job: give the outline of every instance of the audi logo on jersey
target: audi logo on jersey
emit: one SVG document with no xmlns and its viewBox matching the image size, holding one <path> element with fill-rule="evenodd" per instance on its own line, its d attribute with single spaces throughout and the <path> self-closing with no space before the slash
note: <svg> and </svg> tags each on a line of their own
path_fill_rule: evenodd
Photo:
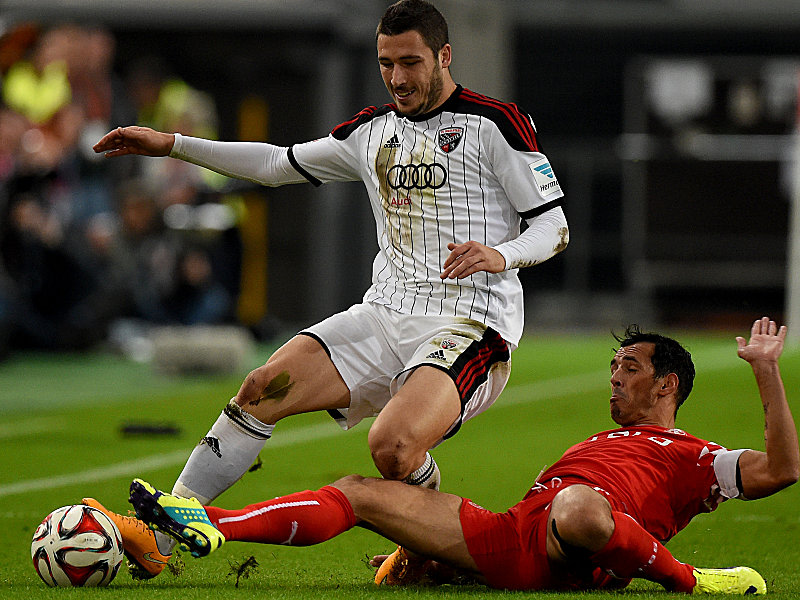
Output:
<svg viewBox="0 0 800 600">
<path fill-rule="evenodd" d="M 447 172 L 444 166 L 438 163 L 422 163 L 420 164 L 394 165 L 387 171 L 387 180 L 389 187 L 395 190 L 430 189 L 439 189 L 447 182 Z"/>
</svg>

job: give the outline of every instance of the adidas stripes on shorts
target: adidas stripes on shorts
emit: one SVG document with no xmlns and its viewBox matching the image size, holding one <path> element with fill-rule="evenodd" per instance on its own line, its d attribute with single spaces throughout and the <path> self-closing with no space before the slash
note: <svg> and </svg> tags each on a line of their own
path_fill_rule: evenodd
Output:
<svg viewBox="0 0 800 600">
<path fill-rule="evenodd" d="M 417 366 L 430 365 L 449 374 L 458 389 L 462 406 L 461 416 L 450 428 L 445 438 L 454 435 L 462 423 L 482 412 L 492 405 L 506 385 L 510 372 L 510 353 L 513 348 L 494 330 L 479 322 L 462 318 L 407 315 L 374 303 L 360 303 L 300 332 L 314 338 L 324 346 L 350 391 L 350 408 L 329 411 L 344 430 L 352 427 L 365 418 L 377 415 Z"/>
</svg>

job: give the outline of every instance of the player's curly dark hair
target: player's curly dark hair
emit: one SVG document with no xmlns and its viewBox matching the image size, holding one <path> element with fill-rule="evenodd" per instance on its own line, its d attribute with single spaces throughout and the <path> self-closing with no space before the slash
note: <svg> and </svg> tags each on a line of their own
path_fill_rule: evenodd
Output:
<svg viewBox="0 0 800 600">
<path fill-rule="evenodd" d="M 449 42 L 448 27 L 446 20 L 433 4 L 424 0 L 401 0 L 388 7 L 378 25 L 376 33 L 376 37 L 381 34 L 391 36 L 398 35 L 413 30 L 419 32 L 426 44 L 431 48 L 435 56 Z"/>
<path fill-rule="evenodd" d="M 623 335 L 612 334 L 621 347 L 625 347 L 642 342 L 654 343 L 654 350 L 651 360 L 654 367 L 654 378 L 664 377 L 670 373 L 675 373 L 678 377 L 679 382 L 676 397 L 677 402 L 676 411 L 688 397 L 691 392 L 695 375 L 695 369 L 691 355 L 680 343 L 673 339 L 653 332 L 643 332 L 637 324 L 631 324 L 626 329 Z"/>
</svg>

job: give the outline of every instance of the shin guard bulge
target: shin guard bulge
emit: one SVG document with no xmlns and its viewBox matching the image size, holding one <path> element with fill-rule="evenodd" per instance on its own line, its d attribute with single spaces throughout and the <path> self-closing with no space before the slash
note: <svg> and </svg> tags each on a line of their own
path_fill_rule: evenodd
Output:
<svg viewBox="0 0 800 600">
<path fill-rule="evenodd" d="M 624 513 L 615 511 L 611 513 L 615 523 L 615 528 L 611 538 L 602 549 L 590 557 L 593 564 L 622 579 L 643 578 L 659 583 L 670 591 L 691 592 L 695 584 L 692 567 L 676 560 L 668 550 L 633 519 Z"/>
</svg>

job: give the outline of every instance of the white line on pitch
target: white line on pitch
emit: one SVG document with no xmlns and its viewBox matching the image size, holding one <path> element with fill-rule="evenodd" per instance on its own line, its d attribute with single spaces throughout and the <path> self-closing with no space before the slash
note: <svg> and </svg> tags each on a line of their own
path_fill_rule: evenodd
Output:
<svg viewBox="0 0 800 600">
<path fill-rule="evenodd" d="M 0 485 L 0 497 L 36 491 L 48 490 L 77 484 L 92 483 L 125 476 L 133 476 L 151 470 L 176 466 L 185 462 L 191 450 L 184 449 L 176 451 L 140 458 L 80 472 L 21 481 Z M 323 423 L 298 429 L 287 431 L 268 443 L 270 448 L 293 445 L 336 435 L 342 430 L 334 424 Z"/>
</svg>

